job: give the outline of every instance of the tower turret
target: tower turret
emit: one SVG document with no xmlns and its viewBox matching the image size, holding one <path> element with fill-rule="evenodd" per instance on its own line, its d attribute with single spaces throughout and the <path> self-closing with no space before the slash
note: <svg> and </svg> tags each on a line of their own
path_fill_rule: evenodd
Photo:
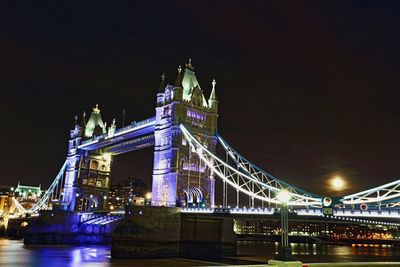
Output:
<svg viewBox="0 0 400 267">
<path fill-rule="evenodd" d="M 217 113 L 218 111 L 218 101 L 216 93 L 216 91 L 215 87 L 216 83 L 215 79 L 213 79 L 212 84 L 212 90 L 209 99 L 208 103 L 210 108 L 211 108 L 213 112 Z"/>
<path fill-rule="evenodd" d="M 86 120 L 86 112 L 84 111 L 82 115 L 82 118 L 79 126 L 80 130 L 79 128 L 79 134 L 78 132 L 79 137 L 84 137 L 85 130 Z"/>
<path fill-rule="evenodd" d="M 182 80 L 183 79 L 182 74 L 182 68 L 180 64 L 177 69 L 178 72 L 177 75 L 174 85 L 173 89 L 173 94 L 172 99 L 177 100 L 182 100 L 183 95 L 183 91 Z"/>
<path fill-rule="evenodd" d="M 165 77 L 166 77 L 164 73 L 162 73 L 161 78 L 161 82 L 158 93 L 164 93 L 166 84 L 165 83 Z"/>
<path fill-rule="evenodd" d="M 62 202 L 63 209 L 73 211 L 75 206 L 75 201 L 76 187 L 75 183 L 77 172 L 77 167 L 80 157 L 78 153 L 78 146 L 80 145 L 82 137 L 82 132 L 80 131 L 84 128 L 77 124 L 78 118 L 79 117 L 75 116 L 75 124 L 74 128 L 70 132 L 70 138 L 68 142 L 67 161 L 66 172 L 65 176 L 64 185 L 63 204 Z M 84 115 L 82 119 L 84 121 Z"/>
<path fill-rule="evenodd" d="M 114 118 L 111 125 L 108 129 L 108 137 L 110 138 L 114 136 L 116 129 L 116 122 L 115 118 Z"/>
<path fill-rule="evenodd" d="M 180 64 L 177 69 L 178 71 L 177 77 L 175 81 L 175 84 L 173 84 L 177 87 L 182 87 L 182 68 Z"/>
<path fill-rule="evenodd" d="M 161 83 L 158 90 L 157 97 L 157 106 L 161 106 L 163 104 L 164 100 L 164 94 L 166 85 L 165 82 L 165 77 L 166 77 L 164 73 L 162 73 L 161 78 Z"/>
</svg>

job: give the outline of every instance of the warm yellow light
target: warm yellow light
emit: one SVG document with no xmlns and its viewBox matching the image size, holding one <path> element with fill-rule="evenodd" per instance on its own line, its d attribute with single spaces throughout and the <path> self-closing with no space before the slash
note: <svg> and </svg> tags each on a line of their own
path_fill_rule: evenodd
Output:
<svg viewBox="0 0 400 267">
<path fill-rule="evenodd" d="M 114 210 L 114 206 L 112 205 L 108 208 L 110 208 L 110 210 Z"/>
<path fill-rule="evenodd" d="M 153 193 L 150 192 L 146 193 L 145 198 L 147 199 L 151 199 L 152 198 L 152 194 Z"/>
<path fill-rule="evenodd" d="M 345 182 L 343 178 L 339 176 L 337 176 L 333 177 L 330 181 L 330 185 L 333 190 L 338 191 L 343 190 L 345 187 Z"/>
<path fill-rule="evenodd" d="M 291 196 L 287 190 L 283 189 L 278 192 L 276 198 L 277 196 L 278 201 L 283 204 L 287 204 L 290 201 L 291 197 Z"/>
<path fill-rule="evenodd" d="M 107 161 L 111 161 L 111 156 L 112 158 L 111 153 L 105 153 L 101 156 L 103 156 L 103 160 L 109 162 Z"/>
</svg>

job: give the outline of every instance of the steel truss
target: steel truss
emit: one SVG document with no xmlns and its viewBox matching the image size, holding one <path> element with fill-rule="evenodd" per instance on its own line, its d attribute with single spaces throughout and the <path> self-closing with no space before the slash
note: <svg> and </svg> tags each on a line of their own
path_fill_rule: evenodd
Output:
<svg viewBox="0 0 400 267">
<path fill-rule="evenodd" d="M 400 207 L 400 180 L 397 180 L 390 183 L 357 193 L 345 196 L 340 201 L 345 205 L 352 205 L 371 204 L 375 204 L 379 207 L 383 206 L 388 207 Z"/>
<path fill-rule="evenodd" d="M 221 144 L 226 152 L 240 169 L 252 177 L 269 185 L 280 190 L 285 189 L 289 191 L 292 195 L 292 197 L 299 199 L 299 201 L 304 200 L 305 206 L 309 206 L 310 201 L 317 203 L 320 203 L 316 206 L 321 206 L 322 201 L 321 197 L 315 194 L 310 193 L 295 187 L 277 178 L 258 167 L 245 158 L 226 142 L 222 137 L 218 135 L 218 140 Z"/>
<path fill-rule="evenodd" d="M 278 188 L 271 178 L 267 179 L 262 177 L 262 175 L 254 177 L 256 172 L 251 172 L 243 171 L 246 165 L 239 166 L 242 170 L 236 169 L 226 163 L 216 156 L 205 147 L 182 125 L 179 126 L 181 130 L 191 147 L 193 152 L 197 154 L 213 172 L 225 182 L 237 190 L 247 195 L 253 199 L 258 199 L 273 204 L 279 205 L 280 202 L 277 198 L 277 194 L 281 189 L 286 188 L 282 186 Z M 289 193 L 292 199 L 287 205 L 292 206 L 301 206 L 305 207 L 314 206 L 321 206 L 321 199 L 296 193 L 293 190 L 289 189 Z M 255 169 L 253 165 L 249 163 L 248 165 Z"/>
</svg>

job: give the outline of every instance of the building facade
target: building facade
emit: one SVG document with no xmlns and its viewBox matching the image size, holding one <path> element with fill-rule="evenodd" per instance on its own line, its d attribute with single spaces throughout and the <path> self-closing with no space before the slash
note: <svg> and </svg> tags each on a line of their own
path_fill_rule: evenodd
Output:
<svg viewBox="0 0 400 267">
<path fill-rule="evenodd" d="M 365 240 L 369 239 L 386 240 L 400 240 L 399 228 L 396 226 L 376 225 L 364 223 L 353 223 L 347 222 L 298 219 L 291 219 L 289 222 L 289 235 L 299 237 L 309 237 L 329 241 L 352 240 Z M 281 235 L 280 220 L 272 218 L 268 219 L 235 219 L 234 224 L 234 232 L 240 236 L 251 237 L 262 237 L 267 238 Z"/>
<path fill-rule="evenodd" d="M 147 184 L 140 179 L 130 177 L 119 183 L 111 185 L 110 188 L 108 202 L 108 208 L 110 211 L 121 210 L 119 211 L 125 210 L 125 207 L 130 205 L 139 206 L 144 206 L 150 200 L 145 198 L 148 197 L 148 188 Z"/>
</svg>

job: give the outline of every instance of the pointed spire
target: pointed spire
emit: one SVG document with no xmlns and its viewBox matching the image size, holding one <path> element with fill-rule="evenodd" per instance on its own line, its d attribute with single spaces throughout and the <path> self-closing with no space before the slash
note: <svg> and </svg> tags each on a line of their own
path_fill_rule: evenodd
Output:
<svg viewBox="0 0 400 267">
<path fill-rule="evenodd" d="M 100 110 L 97 103 L 94 109 L 93 107 L 93 112 L 96 113 L 100 113 Z"/>
<path fill-rule="evenodd" d="M 85 116 L 86 118 L 86 113 L 87 112 L 83 111 L 81 123 L 80 124 L 81 128 L 85 127 L 86 123 Z"/>
<path fill-rule="evenodd" d="M 192 70 L 193 71 L 194 70 L 194 66 L 192 65 L 191 58 L 189 58 L 189 60 L 187 64 L 186 63 L 186 68 Z"/>
<path fill-rule="evenodd" d="M 165 77 L 166 77 L 164 73 L 162 73 L 161 78 L 161 82 L 159 90 L 159 93 L 164 93 L 165 89 Z"/>
<path fill-rule="evenodd" d="M 75 126 L 78 125 L 78 115 L 75 115 L 74 120 L 74 124 Z"/>
<path fill-rule="evenodd" d="M 215 79 L 213 79 L 212 84 L 212 89 L 209 100 L 217 100 L 216 92 L 214 91 L 216 91 L 215 87 L 216 83 Z"/>
<path fill-rule="evenodd" d="M 174 85 L 178 87 L 182 87 L 182 77 L 181 72 L 182 74 L 182 69 L 181 65 L 179 65 L 177 71 L 178 69 L 178 74 Z"/>
<path fill-rule="evenodd" d="M 78 135 L 79 137 L 83 137 L 84 135 L 84 133 L 86 125 L 86 119 L 85 121 L 86 116 L 86 112 L 84 111 L 83 111 L 82 117 L 79 127 L 80 128 L 79 131 Z"/>
</svg>

